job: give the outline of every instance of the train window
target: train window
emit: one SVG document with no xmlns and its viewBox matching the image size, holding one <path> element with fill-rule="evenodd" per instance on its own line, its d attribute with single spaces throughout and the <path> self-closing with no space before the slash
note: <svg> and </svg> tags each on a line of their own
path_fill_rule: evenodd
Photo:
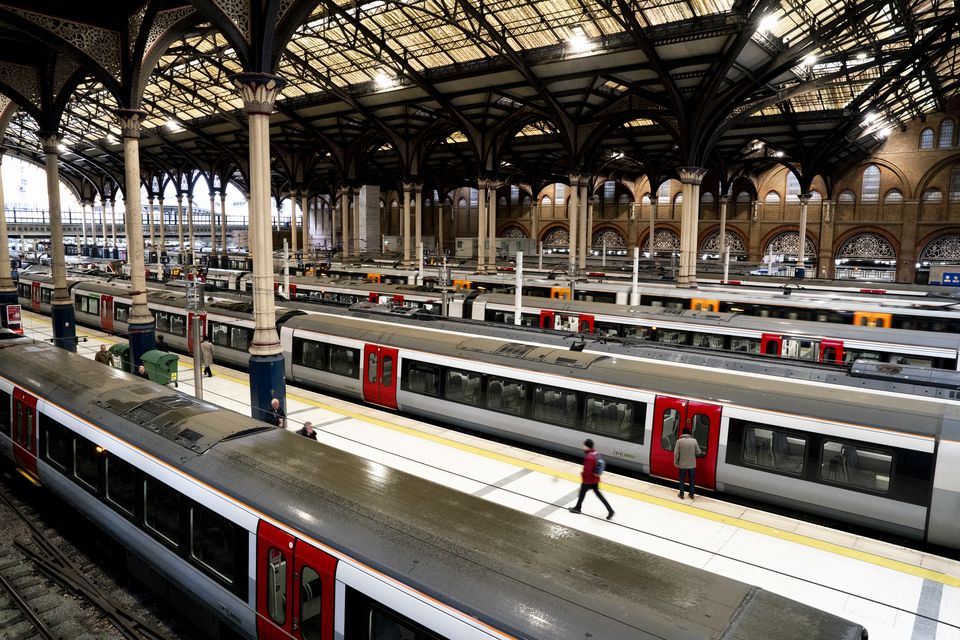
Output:
<svg viewBox="0 0 960 640">
<path fill-rule="evenodd" d="M 178 336 L 186 336 L 186 317 L 178 314 L 170 314 L 170 318 L 169 333 Z"/>
<path fill-rule="evenodd" d="M 1 433 L 9 437 L 11 432 L 11 398 L 10 394 L 4 391 L 0 391 L 0 433 Z"/>
<path fill-rule="evenodd" d="M 128 322 L 128 320 L 130 309 L 130 305 L 122 303 L 115 302 L 114 307 L 114 320 L 118 322 L 124 323 Z"/>
<path fill-rule="evenodd" d="M 381 384 L 386 387 L 392 386 L 393 371 L 394 365 L 392 356 L 386 355 L 383 359 L 382 363 Z"/>
<path fill-rule="evenodd" d="M 633 441 L 637 436 L 642 444 L 643 433 L 643 406 L 632 402 L 596 396 L 587 396 L 585 400 L 585 412 L 584 427 L 586 431 L 602 435 Z M 635 434 L 635 424 L 639 427 Z"/>
<path fill-rule="evenodd" d="M 246 351 L 248 350 L 252 335 L 252 331 L 244 327 L 230 327 L 230 348 L 235 350 Z"/>
<path fill-rule="evenodd" d="M 329 348 L 326 344 L 314 341 L 298 338 L 294 340 L 293 359 L 293 364 L 295 364 L 317 369 L 324 370 L 328 369 L 329 355 Z"/>
<path fill-rule="evenodd" d="M 285 624 L 286 618 L 287 563 L 283 552 L 276 548 L 271 547 L 268 551 L 267 558 L 266 587 L 267 610 L 269 615 L 274 622 L 281 625 Z"/>
<path fill-rule="evenodd" d="M 190 557 L 229 585 L 234 583 L 235 572 L 235 528 L 231 522 L 203 506 L 191 505 L 190 510 Z"/>
<path fill-rule="evenodd" d="M 761 341 L 757 339 L 741 337 L 731 337 L 731 344 L 730 349 L 735 352 L 758 354 L 760 353 L 760 345 Z"/>
<path fill-rule="evenodd" d="M 229 347 L 229 329 L 227 325 L 216 322 L 208 322 L 208 333 L 214 345 L 218 346 Z"/>
<path fill-rule="evenodd" d="M 404 618 L 395 613 L 383 610 L 378 607 L 372 607 L 369 613 L 369 640 L 439 640 L 440 637 L 420 627 L 411 621 Z"/>
<path fill-rule="evenodd" d="M 74 305 L 77 311 L 84 313 L 95 315 L 99 315 L 99 298 L 95 296 L 76 295 Z"/>
<path fill-rule="evenodd" d="M 322 588 L 322 581 L 316 570 L 306 564 L 302 569 L 300 596 L 301 633 L 303 640 L 320 640 L 321 636 Z"/>
<path fill-rule="evenodd" d="M 715 335 L 700 333 L 693 333 L 692 343 L 694 347 L 720 350 L 724 349 L 724 337 L 720 335 Z"/>
<path fill-rule="evenodd" d="M 523 414 L 527 403 L 527 389 L 525 384 L 518 381 L 496 377 L 489 377 L 487 384 L 486 407 L 491 410 L 519 415 Z"/>
<path fill-rule="evenodd" d="M 480 399 L 481 381 L 481 375 L 476 373 L 451 369 L 446 371 L 444 390 L 445 388 L 445 398 L 450 401 L 472 405 L 477 405 Z"/>
<path fill-rule="evenodd" d="M 440 378 L 439 369 L 435 366 L 425 364 L 417 362 L 410 362 L 406 367 L 406 372 L 403 378 L 403 382 L 405 390 L 418 394 L 427 395 L 435 397 L 439 396 L 439 382 Z"/>
<path fill-rule="evenodd" d="M 132 518 L 135 510 L 135 467 L 116 456 L 109 455 L 105 461 L 106 490 L 105 494 L 107 502 L 128 516 Z"/>
<path fill-rule="evenodd" d="M 51 303 L 53 291 L 52 289 L 41 289 L 41 303 L 47 304 Z"/>
<path fill-rule="evenodd" d="M 93 443 L 81 437 L 76 437 L 74 441 L 74 477 L 90 489 L 96 491 L 98 484 L 99 451 L 103 451 Z"/>
<path fill-rule="evenodd" d="M 669 408 L 664 410 L 662 417 L 662 423 L 661 446 L 664 451 L 673 451 L 677 438 L 678 440 L 680 426 L 682 422 L 679 411 L 673 408 Z"/>
<path fill-rule="evenodd" d="M 933 365 L 933 359 L 906 355 L 890 355 L 890 362 L 901 365 L 911 365 L 931 368 Z"/>
<path fill-rule="evenodd" d="M 844 358 L 845 363 L 851 363 L 856 360 L 881 361 L 880 353 L 858 350 L 845 349 Z"/>
<path fill-rule="evenodd" d="M 366 364 L 367 378 L 367 383 L 376 383 L 378 374 L 377 370 L 378 366 L 378 353 L 371 351 L 368 355 L 368 360 Z"/>
<path fill-rule="evenodd" d="M 833 441 L 825 441 L 821 447 L 820 479 L 886 493 L 889 489 L 893 458 L 892 453 Z"/>
<path fill-rule="evenodd" d="M 358 370 L 359 366 L 360 352 L 358 349 L 337 345 L 329 345 L 329 372 L 335 374 L 353 378 L 358 378 L 359 372 Z"/>
<path fill-rule="evenodd" d="M 691 419 L 692 431 L 691 435 L 696 439 L 701 453 L 698 457 L 704 457 L 709 449 L 710 435 L 710 418 L 707 414 L 695 413 Z"/>
<path fill-rule="evenodd" d="M 806 457 L 806 438 L 799 435 L 761 426 L 748 425 L 744 430 L 743 440 L 742 459 L 746 463 L 794 474 L 802 474 Z"/>
<path fill-rule="evenodd" d="M 45 437 L 44 458 L 54 466 L 66 473 L 71 461 L 71 434 L 65 427 L 45 415 L 41 415 L 41 430 Z"/>
<path fill-rule="evenodd" d="M 687 340 L 687 332 L 674 330 L 663 329 L 659 329 L 657 333 L 657 341 L 666 344 L 686 344 Z"/>
<path fill-rule="evenodd" d="M 534 388 L 534 419 L 565 426 L 572 426 L 577 419 L 577 399 L 576 392 L 537 385 Z"/>
<path fill-rule="evenodd" d="M 154 311 L 155 323 L 155 328 L 157 332 L 170 333 L 170 314 L 162 311 Z"/>
<path fill-rule="evenodd" d="M 180 496 L 177 492 L 158 481 L 151 478 L 145 478 L 143 487 L 144 501 L 144 525 L 149 531 L 174 548 L 179 548 L 180 508 Z"/>
</svg>

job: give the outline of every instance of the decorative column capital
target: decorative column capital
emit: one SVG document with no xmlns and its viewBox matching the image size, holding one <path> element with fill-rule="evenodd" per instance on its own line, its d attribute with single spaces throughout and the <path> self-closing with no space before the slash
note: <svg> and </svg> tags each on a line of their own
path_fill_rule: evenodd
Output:
<svg viewBox="0 0 960 640">
<path fill-rule="evenodd" d="M 130 138 L 139 139 L 141 131 L 141 125 L 147 114 L 139 110 L 127 109 L 121 109 L 116 111 L 116 115 L 121 129 L 121 134 L 124 139 Z"/>
<path fill-rule="evenodd" d="M 808 192 L 806 193 L 802 193 L 797 196 L 801 204 L 808 204 L 812 196 L 812 194 Z"/>
<path fill-rule="evenodd" d="M 700 167 L 679 167 L 677 170 L 681 183 L 688 184 L 700 185 L 708 170 Z"/>
<path fill-rule="evenodd" d="M 275 101 L 286 82 L 283 78 L 271 74 L 257 73 L 240 73 L 229 78 L 244 100 L 244 111 L 249 115 L 261 114 L 268 115 L 272 113 Z"/>
<path fill-rule="evenodd" d="M 720 204 L 728 204 L 730 201 L 730 197 L 727 195 L 721 195 L 718 200 Z"/>
<path fill-rule="evenodd" d="M 418 182 L 413 184 L 414 191 L 418 194 L 422 193 L 424 187 L 423 183 Z"/>
<path fill-rule="evenodd" d="M 61 142 L 62 138 L 61 134 L 54 132 L 48 132 L 40 131 L 38 135 L 45 155 L 59 155 L 60 151 L 59 146 Z"/>
<path fill-rule="evenodd" d="M 477 182 L 478 186 L 478 189 L 484 189 L 488 187 L 490 182 L 490 180 L 486 178 L 480 177 Z"/>
<path fill-rule="evenodd" d="M 404 193 L 408 193 L 414 190 L 414 184 L 410 182 L 403 182 L 402 185 L 402 190 Z"/>
</svg>

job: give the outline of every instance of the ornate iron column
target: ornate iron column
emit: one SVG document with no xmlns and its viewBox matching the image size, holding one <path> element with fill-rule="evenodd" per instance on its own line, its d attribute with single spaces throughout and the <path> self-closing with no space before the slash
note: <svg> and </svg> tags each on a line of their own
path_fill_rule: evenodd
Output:
<svg viewBox="0 0 960 640">
<path fill-rule="evenodd" d="M 228 268 L 229 264 L 228 260 L 227 243 L 227 224 L 228 224 L 226 204 L 226 184 L 223 184 L 221 194 L 221 218 L 220 225 L 221 243 L 220 247 L 221 253 L 221 259 L 220 264 L 221 268 Z"/>
<path fill-rule="evenodd" d="M 58 133 L 40 132 L 45 159 L 49 207 L 49 215 L 51 238 L 52 267 L 54 284 L 52 303 L 52 315 L 54 342 L 56 346 L 76 353 L 76 332 L 74 306 L 66 286 L 65 253 L 61 212 L 59 170 L 58 166 L 60 138 Z"/>
<path fill-rule="evenodd" d="M 811 197 L 811 193 L 803 193 L 798 196 L 800 204 L 799 241 L 797 255 L 797 268 L 805 268 L 805 242 L 807 226 L 808 210 L 808 205 Z M 806 277 L 805 270 L 804 277 Z"/>
<path fill-rule="evenodd" d="M 486 267 L 487 255 L 486 246 L 488 241 L 487 234 L 487 192 L 488 180 L 484 179 L 478 179 L 478 234 L 477 265 L 478 271 L 483 271 Z"/>
<path fill-rule="evenodd" d="M 269 119 L 276 99 L 285 83 L 282 78 L 267 74 L 245 73 L 233 76 L 231 80 L 243 98 L 245 111 L 248 115 L 250 195 L 249 205 L 251 242 L 251 252 L 253 259 L 253 296 L 255 328 L 249 351 L 251 355 L 249 363 L 250 378 L 251 410 L 254 418 L 266 419 L 271 414 L 271 399 L 276 398 L 285 407 L 285 383 L 284 358 L 276 327 L 273 281 L 273 254 L 271 226 L 270 138 Z"/>
<path fill-rule="evenodd" d="M 5 206 L 2 177 L 2 172 L 0 172 L 0 323 L 4 326 L 8 326 L 6 311 L 7 305 L 14 305 L 18 303 L 17 289 L 12 279 L 8 231 L 5 213 Z M 0 147 L 0 164 L 1 164 L 6 148 Z"/>
<path fill-rule="evenodd" d="M 402 186 L 401 227 L 403 238 L 403 259 L 405 266 L 411 262 L 411 257 L 413 253 L 411 245 L 412 243 L 410 223 L 410 199 L 413 188 L 412 183 L 404 182 Z"/>
<path fill-rule="evenodd" d="M 696 276 L 698 227 L 699 219 L 699 196 L 700 186 L 707 170 L 697 167 L 682 167 L 677 169 L 683 188 L 683 198 L 681 224 L 680 261 L 680 269 L 678 275 L 677 286 L 692 288 L 697 287 Z"/>
<path fill-rule="evenodd" d="M 569 177 L 570 188 L 567 203 L 569 213 L 568 218 L 568 228 L 569 232 L 568 245 L 569 249 L 568 262 L 568 272 L 570 276 L 576 275 L 578 266 L 578 242 L 580 234 L 580 227 L 578 198 L 579 192 L 578 186 L 580 177 L 572 174 Z"/>
<path fill-rule="evenodd" d="M 125 229 L 127 241 L 127 258 L 130 270 L 132 304 L 128 320 L 128 331 L 131 361 L 135 367 L 141 363 L 142 354 L 155 347 L 155 332 L 154 319 L 147 306 L 140 181 L 139 142 L 141 123 L 145 114 L 136 110 L 122 110 L 117 112 L 123 139 L 126 193 L 125 220 Z"/>
<path fill-rule="evenodd" d="M 423 185 L 422 183 L 414 183 L 415 210 L 414 213 L 415 217 L 414 232 L 416 250 L 418 251 L 422 243 L 422 226 L 423 204 L 423 199 L 422 195 Z"/>
</svg>

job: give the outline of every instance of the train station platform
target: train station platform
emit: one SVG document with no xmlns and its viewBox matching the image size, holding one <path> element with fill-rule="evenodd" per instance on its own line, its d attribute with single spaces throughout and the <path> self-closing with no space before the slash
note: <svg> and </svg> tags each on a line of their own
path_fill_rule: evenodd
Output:
<svg viewBox="0 0 960 640">
<path fill-rule="evenodd" d="M 579 485 L 579 464 L 506 445 L 288 385 L 287 392 L 288 429 L 295 430 L 308 420 L 314 424 L 320 444 L 347 450 L 381 464 L 384 475 L 395 468 L 543 518 L 557 524 L 557 536 L 567 528 L 581 530 L 763 588 L 860 623 L 869 630 L 871 640 L 960 640 L 960 561 L 705 496 L 681 502 L 675 488 L 607 471 L 601 488 L 617 513 L 611 522 L 595 496 L 587 496 L 581 516 L 567 511 L 575 502 Z M 203 379 L 204 400 L 249 415 L 247 373 L 215 365 L 213 378 Z M 101 343 L 113 344 L 120 339 L 79 326 L 80 353 L 92 358 Z M 24 326 L 28 334 L 43 340 L 51 336 L 50 319 L 24 311 Z M 193 394 L 193 366 L 189 356 L 180 357 L 179 391 Z"/>
</svg>

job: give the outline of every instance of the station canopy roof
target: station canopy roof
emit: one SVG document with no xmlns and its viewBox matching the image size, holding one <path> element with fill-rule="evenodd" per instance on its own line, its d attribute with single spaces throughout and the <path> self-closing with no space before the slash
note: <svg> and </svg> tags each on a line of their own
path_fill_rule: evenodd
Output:
<svg viewBox="0 0 960 640">
<path fill-rule="evenodd" d="M 314 7 L 283 48 L 276 71 L 287 82 L 271 121 L 276 187 L 292 183 L 323 190 L 349 172 L 355 180 L 428 176 L 438 184 L 461 184 L 482 174 L 543 182 L 575 172 L 630 173 L 665 172 L 692 163 L 711 168 L 760 167 L 778 161 L 792 162 L 825 173 L 868 155 L 895 128 L 930 113 L 955 108 L 958 89 L 957 10 L 952 1 L 926 0 L 835 1 L 625 0 L 379 0 L 364 3 L 324 0 Z M 210 18 L 198 16 L 165 50 L 146 83 L 141 108 L 147 113 L 140 147 L 144 172 L 216 168 L 243 186 L 248 144 L 242 101 L 229 78 L 245 70 L 233 47 Z M 122 173 L 122 146 L 115 114 L 118 99 L 92 74 L 71 94 L 61 121 L 64 167 L 68 174 Z M 143 2 L 118 1 L 99 11 L 99 3 L 19 0 L 0 2 L 0 63 L 15 66 L 44 63 L 50 42 L 16 24 L 26 10 L 102 30 L 122 30 L 142 9 Z M 5 143 L 13 152 L 41 160 L 35 119 L 22 109 L 9 124 Z M 162 11 L 189 15 L 192 5 L 182 0 L 161 2 Z"/>
</svg>

